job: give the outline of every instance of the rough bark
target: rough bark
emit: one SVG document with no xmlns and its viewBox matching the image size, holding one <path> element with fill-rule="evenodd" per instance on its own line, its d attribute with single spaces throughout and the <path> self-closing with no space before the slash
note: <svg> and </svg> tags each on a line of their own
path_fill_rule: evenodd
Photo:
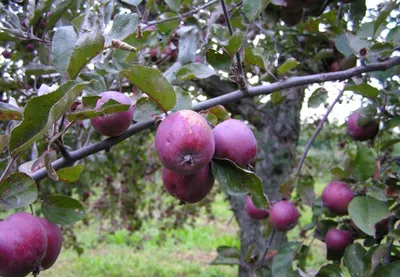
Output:
<svg viewBox="0 0 400 277">
<path fill-rule="evenodd" d="M 247 98 L 225 106 L 232 114 L 238 114 L 253 124 L 257 129 L 258 154 L 256 165 L 256 172 L 263 182 L 265 192 L 268 196 L 271 202 L 275 201 L 281 198 L 278 189 L 279 185 L 285 181 L 292 171 L 295 155 L 295 151 L 298 140 L 300 128 L 300 112 L 305 90 L 301 88 L 297 88 L 286 91 L 287 95 L 286 99 L 281 103 L 275 106 L 269 103 L 263 108 L 259 109 L 253 99 Z M 249 217 L 244 209 L 244 202 L 245 196 L 240 197 L 230 197 L 230 203 L 236 219 L 240 227 L 241 251 L 241 256 L 242 262 L 250 247 L 254 244 L 253 256 L 260 257 L 266 244 L 266 239 L 262 235 L 262 227 L 260 222 L 253 220 Z M 210 96 L 214 97 L 238 89 L 235 85 L 231 83 L 221 81 L 217 78 L 213 77 L 197 84 Z M 270 249 L 278 249 L 286 240 L 285 234 L 277 232 Z M 239 277 L 251 276 L 251 269 L 245 266 L 239 266 Z"/>
</svg>

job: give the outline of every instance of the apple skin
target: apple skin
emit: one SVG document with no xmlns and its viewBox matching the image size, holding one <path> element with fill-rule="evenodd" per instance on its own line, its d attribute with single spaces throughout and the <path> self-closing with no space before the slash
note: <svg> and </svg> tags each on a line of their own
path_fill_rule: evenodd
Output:
<svg viewBox="0 0 400 277">
<path fill-rule="evenodd" d="M 382 237 L 388 234 L 389 232 L 389 218 L 385 218 L 375 224 L 376 234 L 378 237 Z"/>
<path fill-rule="evenodd" d="M 190 110 L 181 110 L 171 114 L 163 120 L 157 129 L 155 137 L 155 148 L 158 156 L 162 164 L 169 170 L 182 175 L 189 175 L 195 173 L 209 164 L 214 154 L 215 148 L 215 143 L 213 133 L 206 120 L 199 114 Z"/>
<path fill-rule="evenodd" d="M 299 213 L 296 207 L 293 203 L 287 201 L 281 200 L 273 205 L 269 212 L 269 219 L 271 224 L 273 228 L 279 231 L 284 232 L 293 229 L 297 223 L 299 218 Z"/>
<path fill-rule="evenodd" d="M 186 203 L 196 203 L 204 199 L 211 190 L 215 182 L 215 178 L 212 173 L 210 165 L 207 165 L 199 171 L 193 174 L 189 175 L 185 175 L 177 174 L 163 167 L 163 172 L 162 177 L 164 186 L 169 193 L 176 198 Z"/>
<path fill-rule="evenodd" d="M 36 217 L 24 212 L 19 212 L 10 216 L 5 220 L 0 222 L 0 276 L 7 277 L 17 277 L 26 276 L 29 274 L 39 266 L 46 253 L 47 245 L 47 240 L 46 233 L 41 223 Z"/>
<path fill-rule="evenodd" d="M 27 50 L 28 52 L 32 52 L 36 49 L 35 48 L 34 44 L 30 43 L 26 45 L 25 46 L 25 50 Z"/>
<path fill-rule="evenodd" d="M 118 136 L 124 133 L 128 129 L 132 122 L 134 111 L 130 99 L 122 93 L 114 91 L 107 91 L 100 94 L 101 98 L 96 102 L 95 110 L 99 110 L 106 102 L 112 99 L 122 104 L 130 105 L 129 109 L 125 111 L 108 114 L 101 116 L 96 117 L 91 119 L 91 123 L 95 130 L 102 135 L 108 136 L 110 137 L 114 136 Z"/>
<path fill-rule="evenodd" d="M 10 59 L 12 57 L 12 53 L 10 51 L 4 50 L 2 53 L 3 57 L 6 59 Z"/>
<path fill-rule="evenodd" d="M 49 269 L 56 261 L 61 251 L 63 240 L 62 233 L 60 228 L 58 225 L 51 223 L 44 218 L 39 218 L 39 220 L 44 228 L 46 232 L 47 238 L 47 250 L 45 256 L 41 262 L 41 266 L 45 269 Z"/>
<path fill-rule="evenodd" d="M 247 167 L 255 159 L 257 152 L 257 143 L 253 133 L 248 126 L 239 120 L 234 119 L 230 119 L 222 122 L 215 127 L 213 131 L 214 136 L 215 140 L 215 157 L 220 158 L 225 158 L 229 159 L 233 161 L 240 167 Z"/>
<path fill-rule="evenodd" d="M 256 220 L 262 220 L 267 218 L 270 212 L 256 208 L 252 201 L 251 197 L 249 195 L 246 199 L 245 204 L 245 208 L 247 212 L 250 217 Z"/>
<path fill-rule="evenodd" d="M 328 260 L 336 260 L 340 259 L 343 255 L 347 246 L 353 243 L 353 239 L 352 234 L 350 231 L 346 230 L 341 230 L 333 228 L 328 231 L 325 236 L 325 241 L 327 250 Z"/>
<path fill-rule="evenodd" d="M 361 115 L 357 112 L 353 112 L 349 117 L 346 126 L 348 135 L 351 137 L 356 141 L 364 141 L 372 139 L 377 135 L 379 128 L 379 126 L 377 122 L 372 120 L 369 123 L 362 127 L 358 125 L 358 120 L 360 116 Z"/>
<path fill-rule="evenodd" d="M 348 206 L 353 198 L 353 193 L 347 184 L 343 182 L 337 181 L 332 181 L 325 187 L 322 193 L 322 200 L 324 204 L 331 213 L 337 215 L 344 215 L 348 214 Z"/>
</svg>

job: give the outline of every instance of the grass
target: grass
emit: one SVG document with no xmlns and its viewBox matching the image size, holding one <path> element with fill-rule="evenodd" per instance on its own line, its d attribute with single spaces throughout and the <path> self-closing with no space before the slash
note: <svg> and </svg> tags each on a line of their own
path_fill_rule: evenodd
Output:
<svg viewBox="0 0 400 277">
<path fill-rule="evenodd" d="M 125 277 L 146 276 L 159 277 L 180 276 L 190 277 L 237 276 L 237 266 L 214 266 L 209 264 L 216 256 L 216 247 L 224 245 L 239 248 L 239 228 L 234 220 L 228 225 L 226 224 L 232 216 L 228 202 L 224 201 L 222 196 L 218 196 L 213 205 L 213 211 L 218 220 L 209 222 L 204 218 L 200 218 L 194 228 L 189 226 L 176 230 L 170 230 L 166 232 L 166 236 L 162 238 L 157 226 L 157 222 L 147 222 L 140 231 L 131 235 L 125 230 L 120 230 L 108 236 L 104 242 L 98 243 L 97 225 L 85 226 L 77 225 L 78 241 L 82 243 L 85 251 L 80 257 L 72 249 L 63 249 L 57 262 L 50 270 L 40 273 L 41 277 L 70 277 L 74 276 L 90 277 L 94 276 Z M 316 240 L 312 241 L 312 249 L 309 253 L 307 267 L 316 270 L 325 262 L 325 247 L 322 242 Z M 303 226 L 309 223 L 312 215 L 311 208 L 306 207 L 301 213 L 299 224 Z M 299 240 L 299 227 L 287 233 L 290 240 Z M 317 182 L 316 187 L 317 196 L 322 192 L 325 182 Z M 305 243 L 309 244 L 312 239 L 308 239 Z"/>
</svg>

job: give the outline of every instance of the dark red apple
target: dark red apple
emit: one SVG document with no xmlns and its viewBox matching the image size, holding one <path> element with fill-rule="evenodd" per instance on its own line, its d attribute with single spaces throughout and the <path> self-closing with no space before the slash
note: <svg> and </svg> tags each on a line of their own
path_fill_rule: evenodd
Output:
<svg viewBox="0 0 400 277">
<path fill-rule="evenodd" d="M 2 53 L 3 57 L 7 59 L 10 59 L 12 57 L 12 53 L 10 51 L 6 50 L 5 49 Z"/>
<path fill-rule="evenodd" d="M 294 228 L 298 221 L 299 217 L 299 213 L 296 207 L 293 203 L 286 201 L 282 200 L 273 205 L 269 212 L 269 219 L 272 226 L 275 229 L 282 232 L 290 230 Z"/>
<path fill-rule="evenodd" d="M 322 200 L 324 204 L 332 214 L 339 215 L 346 215 L 348 212 L 348 206 L 354 196 L 352 191 L 346 183 L 339 181 L 332 181 L 325 187 L 322 193 Z"/>
<path fill-rule="evenodd" d="M 353 239 L 352 234 L 349 230 L 330 229 L 326 234 L 325 236 L 325 240 L 327 251 L 327 256 L 328 260 L 336 260 L 340 259 L 343 255 L 347 246 L 353 243 Z"/>
<path fill-rule="evenodd" d="M 239 120 L 234 119 L 230 119 L 222 122 L 215 127 L 213 131 L 214 136 L 215 140 L 215 157 L 222 158 L 226 158 L 231 160 L 235 162 L 238 166 L 242 167 L 246 167 L 255 159 L 257 152 L 257 143 L 253 133 L 250 129 L 246 124 Z"/>
<path fill-rule="evenodd" d="M 358 121 L 360 117 L 360 113 L 356 112 L 353 112 L 349 117 L 347 123 L 347 133 L 348 133 L 350 137 L 357 141 L 364 141 L 372 139 L 377 135 L 379 129 L 379 125 L 376 121 L 372 120 L 365 125 L 364 126 L 360 126 L 358 125 Z"/>
<path fill-rule="evenodd" d="M 178 174 L 188 175 L 195 173 L 209 164 L 214 154 L 215 144 L 213 133 L 206 120 L 199 114 L 190 110 L 181 110 L 173 113 L 163 120 L 156 131 L 155 140 L 155 149 L 162 164 L 168 169 Z"/>
<path fill-rule="evenodd" d="M 158 60 L 159 54 L 159 48 L 154 48 L 149 51 L 149 52 L 151 60 L 152 61 L 154 62 Z"/>
<path fill-rule="evenodd" d="M 0 276 L 7 277 L 18 277 L 25 276 L 29 274 L 40 266 L 40 264 L 46 253 L 47 245 L 47 240 L 46 233 L 41 223 L 36 217 L 24 212 L 19 212 L 12 215 L 3 221 L 0 221 Z"/>
<path fill-rule="evenodd" d="M 301 9 L 298 11 L 294 11 L 290 9 L 286 8 L 281 8 L 280 15 L 280 17 L 285 24 L 290 27 L 294 26 L 301 22 L 301 20 L 303 16 L 303 10 Z"/>
<path fill-rule="evenodd" d="M 103 105 L 111 99 L 116 101 L 122 104 L 130 105 L 129 109 L 125 111 L 108 114 L 96 117 L 91 119 L 91 123 L 95 130 L 102 135 L 109 136 L 118 136 L 125 132 L 128 129 L 132 122 L 134 111 L 130 100 L 127 96 L 122 93 L 115 91 L 107 91 L 100 94 L 101 98 L 97 102 L 95 110 L 99 110 Z"/>
<path fill-rule="evenodd" d="M 63 239 L 61 230 L 59 226 L 55 224 L 51 223 L 44 218 L 39 218 L 40 221 L 46 232 L 47 238 L 47 250 L 45 256 L 42 261 L 41 265 L 43 269 L 49 269 L 56 261 L 58 257 L 61 250 L 62 246 Z"/>
<path fill-rule="evenodd" d="M 330 66 L 330 72 L 334 72 L 342 70 L 341 69 L 339 61 L 336 60 L 332 62 Z"/>
<path fill-rule="evenodd" d="M 195 203 L 200 201 L 205 198 L 207 194 L 211 191 L 215 181 L 215 179 L 211 171 L 210 165 L 207 165 L 199 171 L 193 174 L 189 175 L 185 175 L 177 174 L 163 167 L 163 173 L 162 177 L 164 186 L 169 193 L 173 196 L 182 201 L 186 203 Z"/>
<path fill-rule="evenodd" d="M 389 218 L 385 218 L 375 224 L 376 233 L 377 237 L 382 237 L 388 234 L 389 232 Z"/>
<path fill-rule="evenodd" d="M 32 52 L 36 49 L 35 48 L 34 44 L 30 43 L 29 43 L 25 45 L 25 50 L 27 50 L 28 52 Z"/>
<path fill-rule="evenodd" d="M 245 208 L 247 212 L 250 217 L 256 220 L 262 220 L 267 218 L 269 214 L 269 212 L 264 210 L 259 209 L 254 205 L 250 196 L 246 197 Z"/>
</svg>

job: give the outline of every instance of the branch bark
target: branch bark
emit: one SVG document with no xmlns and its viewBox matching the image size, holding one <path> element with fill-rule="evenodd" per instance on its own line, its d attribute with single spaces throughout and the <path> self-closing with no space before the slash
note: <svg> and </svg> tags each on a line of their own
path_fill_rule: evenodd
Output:
<svg viewBox="0 0 400 277">
<path fill-rule="evenodd" d="M 237 90 L 224 95 L 219 96 L 197 104 L 193 106 L 193 110 L 198 111 L 207 109 L 217 105 L 223 105 L 235 101 L 241 100 L 242 98 L 261 95 L 267 95 L 280 90 L 329 81 L 342 81 L 366 72 L 379 71 L 383 71 L 398 65 L 400 65 L 400 57 L 395 57 L 386 61 L 357 67 L 351 69 L 330 73 L 324 73 L 307 76 L 293 77 L 286 80 L 276 82 L 271 84 L 252 87 L 249 87 L 247 92 L 241 90 Z M 133 125 L 123 134 L 117 137 L 112 137 L 71 152 L 69 157 L 61 158 L 52 163 L 53 168 L 57 170 L 72 164 L 76 161 L 106 149 L 110 149 L 114 145 L 128 138 L 141 131 L 149 128 L 154 125 L 154 120 L 148 120 L 150 121 L 140 122 Z M 43 168 L 30 175 L 35 181 L 39 181 L 47 177 L 47 171 Z"/>
</svg>

